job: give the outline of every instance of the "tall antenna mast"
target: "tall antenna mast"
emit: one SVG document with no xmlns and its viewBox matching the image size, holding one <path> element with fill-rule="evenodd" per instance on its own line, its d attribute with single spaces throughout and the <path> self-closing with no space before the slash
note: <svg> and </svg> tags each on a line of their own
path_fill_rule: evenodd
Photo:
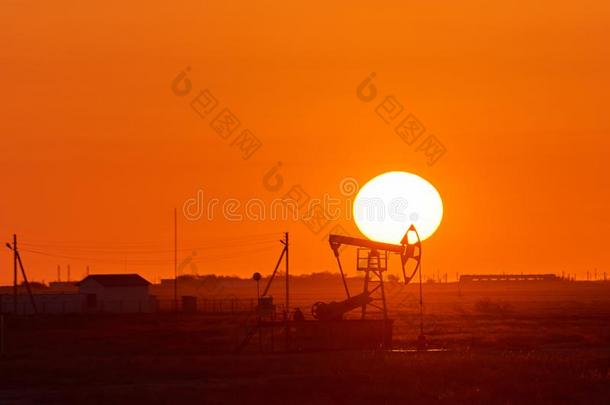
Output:
<svg viewBox="0 0 610 405">
<path fill-rule="evenodd" d="M 13 287 L 14 299 L 13 297 L 14 305 L 14 314 L 17 314 L 17 305 L 18 291 L 17 268 L 17 238 L 15 233 L 13 236 L 13 261 L 14 267 L 13 282 Z"/>
<path fill-rule="evenodd" d="M 285 231 L 285 266 L 286 278 L 285 282 L 286 286 L 285 287 L 286 294 L 285 300 L 286 298 L 286 307 L 287 319 L 288 319 L 290 311 L 289 287 L 289 233 Z"/>
<path fill-rule="evenodd" d="M 175 277 L 174 284 L 174 296 L 175 310 L 178 311 L 178 281 L 177 258 L 177 210 L 178 209 L 174 208 L 174 273 Z"/>
</svg>

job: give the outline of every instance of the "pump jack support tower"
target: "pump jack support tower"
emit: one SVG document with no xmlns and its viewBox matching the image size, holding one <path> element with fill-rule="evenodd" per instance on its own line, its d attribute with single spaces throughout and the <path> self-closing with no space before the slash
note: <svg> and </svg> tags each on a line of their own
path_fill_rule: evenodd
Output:
<svg viewBox="0 0 610 405">
<path fill-rule="evenodd" d="M 367 307 L 371 306 L 382 313 L 383 319 L 388 320 L 383 272 L 387 271 L 387 254 L 392 253 L 400 255 L 402 273 L 405 285 L 409 283 L 420 269 L 421 263 L 421 240 L 415 227 L 411 225 L 403 237 L 400 244 L 392 244 L 341 235 L 329 234 L 329 243 L 337 261 L 346 295 L 345 301 L 328 303 L 318 302 L 312 307 L 312 314 L 317 319 L 342 319 L 344 314 L 361 306 L 361 319 L 365 319 L 367 312 Z M 340 249 L 342 245 L 358 247 L 357 270 L 364 272 L 364 287 L 362 293 L 354 296 L 350 293 L 340 259 Z M 406 267 L 409 261 L 414 261 L 415 267 L 409 272 Z M 373 302 L 374 301 L 381 301 L 381 306 Z M 377 292 L 377 297 L 373 296 Z"/>
</svg>

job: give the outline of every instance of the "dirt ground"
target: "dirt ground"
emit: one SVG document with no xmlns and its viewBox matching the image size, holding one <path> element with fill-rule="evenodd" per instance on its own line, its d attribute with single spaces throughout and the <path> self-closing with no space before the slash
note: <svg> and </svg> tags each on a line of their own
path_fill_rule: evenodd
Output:
<svg viewBox="0 0 610 405">
<path fill-rule="evenodd" d="M 425 330 L 430 346 L 441 350 L 428 352 L 409 351 L 414 346 L 419 322 L 416 289 L 403 289 L 393 292 L 390 313 L 395 320 L 394 339 L 395 351 L 324 352 L 318 353 L 260 354 L 254 349 L 235 355 L 236 344 L 243 336 L 246 316 L 166 314 L 40 316 L 16 318 L 5 316 L 5 354 L 0 361 L 0 403 L 121 403 L 125 402 L 274 403 L 348 403 L 352 404 L 415 403 L 610 403 L 610 287 L 605 283 L 563 283 L 554 285 L 478 286 L 426 285 Z"/>
</svg>

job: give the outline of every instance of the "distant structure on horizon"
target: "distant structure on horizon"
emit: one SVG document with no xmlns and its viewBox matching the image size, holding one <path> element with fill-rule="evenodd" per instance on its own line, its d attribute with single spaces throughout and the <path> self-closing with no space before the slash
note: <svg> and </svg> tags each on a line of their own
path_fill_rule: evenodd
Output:
<svg viewBox="0 0 610 405">
<path fill-rule="evenodd" d="M 533 282 L 556 281 L 563 280 L 554 274 L 476 274 L 474 275 L 461 275 L 459 279 L 460 283 L 481 282 Z"/>
<path fill-rule="evenodd" d="M 70 281 L 72 282 L 64 281 L 53 281 L 49 282 L 49 288 L 50 288 L 54 290 L 68 290 L 72 291 L 77 289 L 77 281 Z"/>
</svg>

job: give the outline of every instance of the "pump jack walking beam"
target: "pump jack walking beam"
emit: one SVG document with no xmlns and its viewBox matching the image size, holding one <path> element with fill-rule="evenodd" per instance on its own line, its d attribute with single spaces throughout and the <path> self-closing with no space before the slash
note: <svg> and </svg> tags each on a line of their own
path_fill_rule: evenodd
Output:
<svg viewBox="0 0 610 405">
<path fill-rule="evenodd" d="M 379 250 L 397 253 L 401 256 L 401 262 L 403 275 L 405 284 L 408 284 L 419 269 L 421 256 L 421 241 L 418 233 L 413 224 L 408 229 L 401 241 L 401 244 L 393 244 L 374 241 L 341 235 L 337 235 L 333 234 L 329 235 L 329 243 L 337 260 L 348 298 L 350 297 L 342 267 L 339 259 L 341 245 L 346 245 L 367 248 L 373 250 Z M 410 276 L 407 276 L 405 266 L 409 259 L 416 259 L 416 266 Z"/>
</svg>

